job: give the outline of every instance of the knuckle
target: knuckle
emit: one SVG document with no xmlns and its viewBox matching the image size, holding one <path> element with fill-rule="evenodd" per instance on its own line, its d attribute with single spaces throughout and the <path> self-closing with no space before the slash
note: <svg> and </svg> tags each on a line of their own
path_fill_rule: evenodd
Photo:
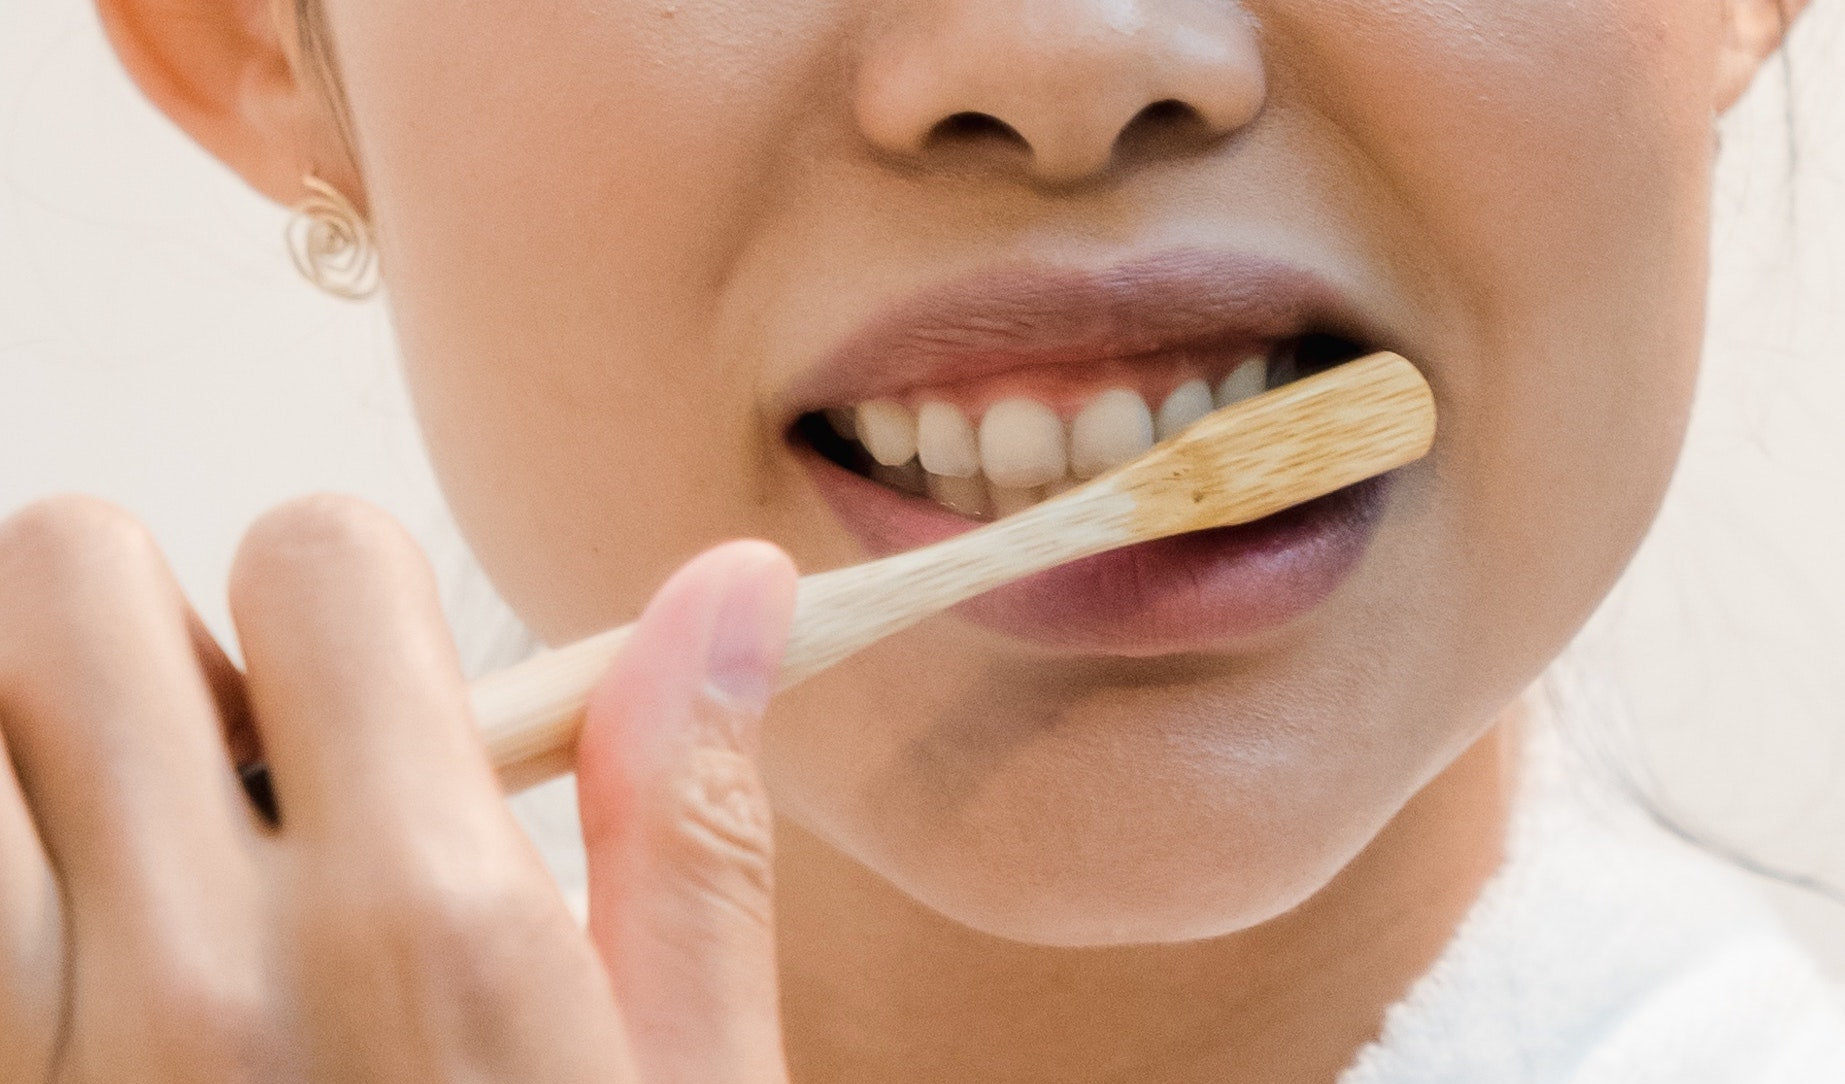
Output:
<svg viewBox="0 0 1845 1084">
<path fill-rule="evenodd" d="M 288 576 L 304 567 L 356 561 L 372 561 L 415 551 L 415 546 L 401 526 L 384 511 L 360 499 L 334 494 L 318 494 L 293 500 L 264 513 L 247 531 L 234 562 L 231 579 L 233 592 L 278 576 Z"/>
<path fill-rule="evenodd" d="M 534 945 L 558 927 L 560 903 L 541 879 L 508 871 L 472 869 L 464 876 L 405 875 L 401 866 L 390 878 L 342 879 L 343 884 L 317 896 L 312 932 L 303 945 L 321 961 L 342 960 L 348 973 L 363 972 L 386 977 L 408 997 L 420 991 L 438 991 L 445 1000 L 489 1001 L 511 987 Z"/>
<path fill-rule="evenodd" d="M 768 923 L 773 861 L 773 820 L 767 795 L 753 763 L 747 756 L 729 749 L 702 747 L 693 752 L 668 786 L 665 806 L 660 812 L 664 828 L 657 843 L 663 855 L 691 885 L 747 911 L 751 917 Z"/>
<path fill-rule="evenodd" d="M 60 495 L 29 504 L 0 523 L 0 569 L 11 584 L 59 590 L 73 583 L 90 583 L 101 577 L 119 577 L 123 572 L 140 573 L 165 566 L 157 545 L 147 528 L 120 507 L 92 496 Z"/>
<path fill-rule="evenodd" d="M 185 603 L 150 531 L 117 506 L 85 496 L 60 496 L 30 504 L 0 523 L 0 687 L 9 697 L 32 696 L 69 686 L 72 674 L 91 674 L 112 664 L 108 640 L 131 626 L 131 619 L 169 616 Z"/>
<path fill-rule="evenodd" d="M 200 1073 L 197 1078 L 228 1082 L 261 1080 L 259 1067 L 272 1062 L 279 1043 L 267 1004 L 255 981 L 208 968 L 170 963 L 148 975 L 143 1000 L 157 1016 L 163 1056 L 172 1063 Z"/>
</svg>

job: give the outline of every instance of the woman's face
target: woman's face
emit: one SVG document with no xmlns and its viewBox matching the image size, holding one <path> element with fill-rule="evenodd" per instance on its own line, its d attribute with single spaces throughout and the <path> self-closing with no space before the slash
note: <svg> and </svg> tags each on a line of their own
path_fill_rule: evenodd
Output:
<svg viewBox="0 0 1845 1084">
<path fill-rule="evenodd" d="M 326 0 L 361 170 L 416 399 L 447 494 L 480 556 L 516 609 L 555 642 L 630 618 L 670 568 L 720 538 L 761 535 L 819 571 L 916 545 L 967 525 L 963 511 L 1025 502 L 1068 452 L 1087 462 L 1132 450 L 1170 393 L 1268 357 L 1270 383 L 1361 350 L 1390 347 L 1414 359 L 1436 389 L 1442 429 L 1432 457 L 1359 494 L 1279 523 L 1101 561 L 896 636 L 783 699 L 770 720 L 763 757 L 785 816 L 943 914 L 1000 935 L 1069 945 L 1221 934 L 1269 918 L 1318 890 L 1532 681 L 1593 609 L 1645 532 L 1672 469 L 1699 360 L 1708 182 L 1727 7 L 1716 0 L 1427 0 L 544 0 L 538 3 Z M 866 444 L 897 460 L 916 416 L 932 480 L 911 469 L 871 471 Z M 874 401 L 853 444 L 811 415 Z"/>
</svg>

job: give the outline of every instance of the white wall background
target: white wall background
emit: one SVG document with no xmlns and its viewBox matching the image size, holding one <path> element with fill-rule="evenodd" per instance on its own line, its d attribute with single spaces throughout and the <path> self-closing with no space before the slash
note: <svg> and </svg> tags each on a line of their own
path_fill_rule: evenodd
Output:
<svg viewBox="0 0 1845 1084">
<path fill-rule="evenodd" d="M 327 301 L 294 278 L 280 241 L 282 217 L 181 138 L 136 96 L 111 60 L 83 0 L 6 0 L 0 8 L 0 514 L 36 496 L 71 489 L 104 495 L 131 508 L 156 530 L 202 613 L 223 634 L 222 578 L 242 527 L 264 507 L 301 492 L 333 489 L 362 495 L 398 513 L 453 573 L 456 618 L 484 658 L 497 612 L 446 521 L 411 424 L 382 311 Z M 1711 351 L 1705 391 L 1682 475 L 1654 538 L 1575 653 L 1576 667 L 1618 691 L 1633 720 L 1632 738 L 1670 803 L 1696 823 L 1773 862 L 1845 882 L 1845 466 L 1845 47 L 1845 0 L 1818 0 L 1793 49 L 1792 79 L 1777 70 L 1726 124 Z M 1845 971 L 1845 908 L 1780 891 L 1794 923 L 1835 966 Z"/>
</svg>

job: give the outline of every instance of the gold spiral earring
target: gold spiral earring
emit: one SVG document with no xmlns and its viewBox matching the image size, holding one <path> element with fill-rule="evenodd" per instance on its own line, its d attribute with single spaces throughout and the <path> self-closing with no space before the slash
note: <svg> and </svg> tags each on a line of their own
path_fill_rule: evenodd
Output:
<svg viewBox="0 0 1845 1084">
<path fill-rule="evenodd" d="M 363 300 L 376 292 L 379 282 L 378 258 L 371 227 L 351 202 L 335 187 L 310 174 L 302 179 L 310 195 L 294 208 L 286 229 L 286 240 L 292 260 L 300 274 L 315 286 L 333 296 L 349 300 Z"/>
</svg>

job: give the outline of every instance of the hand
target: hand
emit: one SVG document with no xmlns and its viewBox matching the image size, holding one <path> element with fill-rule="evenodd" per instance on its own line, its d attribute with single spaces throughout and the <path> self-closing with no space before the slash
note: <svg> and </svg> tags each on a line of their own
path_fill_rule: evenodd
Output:
<svg viewBox="0 0 1845 1084">
<path fill-rule="evenodd" d="M 769 891 L 770 817 L 750 756 L 790 621 L 795 578 L 787 558 L 762 542 L 723 546 L 683 569 L 651 604 L 629 648 L 596 693 L 578 755 L 590 878 L 590 931 L 581 931 L 509 813 L 469 718 L 466 690 L 423 557 L 390 520 L 358 503 L 318 497 L 268 515 L 245 539 L 232 576 L 231 605 L 248 670 L 240 674 L 202 628 L 145 532 L 111 506 L 77 498 L 40 503 L 0 525 L 0 731 L 14 771 L 0 774 L 0 1081 L 705 1081 L 756 1084 L 785 1080 L 777 1009 Z M 269 824 L 242 793 L 232 765 L 259 745 L 271 768 L 281 821 Z"/>
</svg>

